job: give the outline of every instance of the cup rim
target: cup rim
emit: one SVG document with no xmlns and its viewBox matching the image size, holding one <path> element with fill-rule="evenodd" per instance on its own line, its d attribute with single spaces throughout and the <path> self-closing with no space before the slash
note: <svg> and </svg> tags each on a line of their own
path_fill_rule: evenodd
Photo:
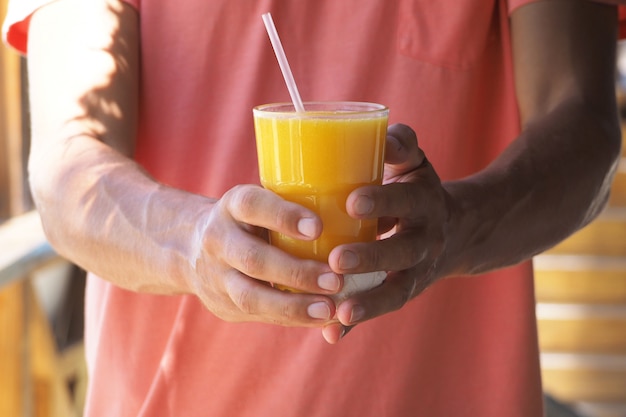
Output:
<svg viewBox="0 0 626 417">
<path fill-rule="evenodd" d="M 260 117 L 267 117 L 271 115 L 272 118 L 299 118 L 303 117 L 310 118 L 335 118 L 358 117 L 379 117 L 388 114 L 389 110 L 388 107 L 382 104 L 372 102 L 350 101 L 311 101 L 303 103 L 306 111 L 303 113 L 297 113 L 292 102 L 283 102 L 269 103 L 253 107 L 254 115 Z"/>
</svg>

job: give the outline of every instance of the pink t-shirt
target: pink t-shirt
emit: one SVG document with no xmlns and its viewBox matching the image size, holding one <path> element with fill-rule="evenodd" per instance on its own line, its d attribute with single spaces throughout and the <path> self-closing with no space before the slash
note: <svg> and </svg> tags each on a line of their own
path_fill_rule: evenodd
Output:
<svg viewBox="0 0 626 417">
<path fill-rule="evenodd" d="M 519 123 L 513 85 L 508 12 L 533 0 L 389 0 L 374 2 L 356 0 L 277 1 L 214 0 L 208 1 L 135 0 L 141 23 L 141 116 L 136 159 L 160 181 L 187 190 L 216 197 L 237 183 L 258 183 L 251 108 L 257 104 L 290 100 L 260 17 L 271 10 L 304 100 L 345 99 L 385 103 L 391 108 L 390 121 L 410 124 L 417 132 L 420 144 L 444 180 L 463 177 L 484 167 L 518 135 Z M 325 344 L 318 329 L 294 329 L 261 324 L 231 324 L 214 317 L 192 296 L 165 297 L 131 293 L 92 276 L 87 288 L 86 343 L 90 379 L 86 417 L 113 416 L 222 416 L 237 417 L 318 416 L 541 417 L 542 397 L 538 356 L 531 262 L 526 263 L 479 277 L 442 280 L 399 311 L 358 326 L 337 346 Z M 13 1 L 4 28 L 5 40 L 25 52 L 28 15 L 47 0 Z"/>
</svg>

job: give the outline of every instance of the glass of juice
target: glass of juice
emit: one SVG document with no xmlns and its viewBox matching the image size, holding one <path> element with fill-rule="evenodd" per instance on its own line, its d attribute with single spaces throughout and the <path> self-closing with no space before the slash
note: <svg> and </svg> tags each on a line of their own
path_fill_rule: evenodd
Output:
<svg viewBox="0 0 626 417">
<path fill-rule="evenodd" d="M 339 244 L 375 241 L 377 233 L 377 219 L 358 220 L 351 217 L 346 213 L 346 199 L 353 190 L 361 186 L 382 184 L 385 145 L 388 119 L 388 108 L 381 104 L 358 102 L 304 102 L 306 112 L 296 112 L 291 103 L 266 104 L 253 108 L 260 178 L 262 185 L 285 199 L 309 208 L 320 216 L 323 224 L 322 236 L 312 242 L 292 238 L 274 231 L 270 231 L 270 243 L 297 257 L 327 262 L 330 251 Z M 376 285 L 385 277 L 378 274 Z M 347 278 L 343 285 L 346 291 Z"/>
</svg>

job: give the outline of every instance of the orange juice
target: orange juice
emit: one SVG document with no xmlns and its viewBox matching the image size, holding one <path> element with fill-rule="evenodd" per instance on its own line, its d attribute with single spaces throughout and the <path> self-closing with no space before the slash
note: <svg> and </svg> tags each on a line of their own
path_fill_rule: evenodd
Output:
<svg viewBox="0 0 626 417">
<path fill-rule="evenodd" d="M 339 102 L 323 103 L 305 103 L 306 113 L 295 113 L 291 104 L 258 106 L 254 110 L 256 139 L 261 183 L 264 187 L 273 191 L 287 200 L 300 204 L 317 213 L 322 218 L 323 232 L 317 240 L 309 241 L 294 239 L 270 230 L 270 243 L 295 256 L 326 262 L 330 252 L 335 246 L 346 243 L 373 241 L 376 237 L 377 221 L 373 219 L 361 220 L 351 218 L 346 211 L 346 198 L 353 190 L 361 186 L 382 183 L 382 179 L 388 111 L 385 106 L 369 103 Z"/>
</svg>

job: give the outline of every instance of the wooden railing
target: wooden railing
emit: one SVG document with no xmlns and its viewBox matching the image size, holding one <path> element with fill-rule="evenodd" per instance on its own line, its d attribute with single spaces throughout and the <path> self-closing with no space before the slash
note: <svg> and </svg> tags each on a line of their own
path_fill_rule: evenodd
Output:
<svg viewBox="0 0 626 417">
<path fill-rule="evenodd" d="M 22 76 L 24 60 L 18 54 L 0 45 L 0 221 L 5 220 L 15 215 L 20 214 L 32 208 L 32 204 L 26 179 L 25 158 L 29 143 L 27 131 L 28 124 L 24 90 L 22 85 L 24 80 Z M 0 0 L 0 23 L 4 18 L 7 5 L 7 0 Z"/>
<path fill-rule="evenodd" d="M 33 277 L 66 261 L 56 254 L 47 242 L 36 211 L 12 218 L 0 226 L 0 416 L 29 417 L 77 417 L 81 416 L 86 377 L 82 342 L 62 352 L 58 351 L 48 318 L 42 309 L 40 300 L 33 287 Z M 69 381 L 75 382 L 71 391 Z"/>
<path fill-rule="evenodd" d="M 542 371 L 545 391 L 574 407 L 588 417 L 626 417 L 626 135 L 623 140 L 623 158 L 613 185 L 609 205 L 597 220 L 551 250 L 535 258 L 535 280 L 539 337 L 542 356 Z M 621 130 L 626 133 L 626 125 Z"/>
</svg>

